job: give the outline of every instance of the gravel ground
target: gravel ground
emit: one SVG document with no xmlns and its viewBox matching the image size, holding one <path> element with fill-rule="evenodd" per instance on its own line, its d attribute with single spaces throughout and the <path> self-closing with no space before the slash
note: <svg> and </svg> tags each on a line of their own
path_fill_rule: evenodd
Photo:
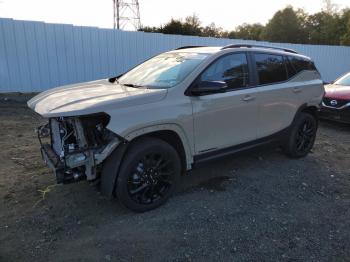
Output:
<svg viewBox="0 0 350 262">
<path fill-rule="evenodd" d="M 93 186 L 85 182 L 68 185 L 56 185 L 54 177 L 41 161 L 34 129 L 42 120 L 22 103 L 1 100 L 0 105 L 0 157 L 1 161 L 0 180 L 0 261 L 300 261 L 350 261 L 350 127 L 328 122 L 321 123 L 313 153 L 303 159 L 297 160 L 288 159 L 276 149 L 257 150 L 219 160 L 197 169 L 183 177 L 178 192 L 163 206 L 150 212 L 139 214 L 126 210 L 115 200 L 104 199 Z"/>
</svg>

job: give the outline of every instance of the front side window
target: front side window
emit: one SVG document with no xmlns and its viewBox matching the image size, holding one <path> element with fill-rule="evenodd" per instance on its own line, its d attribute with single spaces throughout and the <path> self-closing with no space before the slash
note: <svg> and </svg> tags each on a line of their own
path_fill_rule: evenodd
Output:
<svg viewBox="0 0 350 262">
<path fill-rule="evenodd" d="M 262 85 L 270 84 L 285 81 L 287 80 L 287 74 L 286 67 L 284 63 L 283 56 L 278 55 L 264 54 L 254 54 L 255 58 L 257 71 L 259 79 L 259 84 Z"/>
<path fill-rule="evenodd" d="M 141 64 L 125 74 L 118 80 L 118 83 L 124 85 L 131 85 L 135 87 L 160 88 L 169 88 L 175 86 L 184 80 L 204 59 L 208 57 L 208 54 L 181 52 L 174 53 L 167 53 L 159 55 Z"/>
<path fill-rule="evenodd" d="M 350 86 L 350 73 L 348 74 L 347 74 L 343 76 L 333 83 L 336 85 Z"/>
<path fill-rule="evenodd" d="M 249 85 L 248 66 L 247 59 L 246 55 L 242 53 L 237 53 L 239 54 L 234 54 L 226 55 L 220 58 L 211 65 L 205 70 L 201 76 L 201 81 L 219 81 L 226 82 L 228 89 L 237 89 L 246 87 Z"/>
</svg>

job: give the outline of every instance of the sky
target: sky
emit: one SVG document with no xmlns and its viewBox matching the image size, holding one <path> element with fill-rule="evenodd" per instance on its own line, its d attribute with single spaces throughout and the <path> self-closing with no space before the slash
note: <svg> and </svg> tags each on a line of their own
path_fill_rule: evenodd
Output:
<svg viewBox="0 0 350 262">
<path fill-rule="evenodd" d="M 147 26 L 158 26 L 167 22 L 172 18 L 183 18 L 190 15 L 196 14 L 205 26 L 213 22 L 217 25 L 227 30 L 232 30 L 239 25 L 246 23 L 260 23 L 265 24 L 273 15 L 277 11 L 291 4 L 294 8 L 301 8 L 310 13 L 314 13 L 320 11 L 323 6 L 323 0 L 246 0 L 242 1 L 232 0 L 217 0 L 213 1 L 189 0 L 139 0 L 141 21 L 142 25 Z M 113 28 L 113 7 L 112 0 L 0 0 L 0 17 L 56 23 L 64 23 L 77 25 L 94 26 L 104 28 Z M 333 3 L 337 4 L 339 8 L 350 7 L 350 0 L 334 0 Z"/>
</svg>

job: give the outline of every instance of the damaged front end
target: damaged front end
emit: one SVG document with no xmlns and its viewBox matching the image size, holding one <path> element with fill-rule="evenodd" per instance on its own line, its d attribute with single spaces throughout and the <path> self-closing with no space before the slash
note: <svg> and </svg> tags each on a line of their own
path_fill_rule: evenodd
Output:
<svg viewBox="0 0 350 262">
<path fill-rule="evenodd" d="M 41 146 L 41 150 L 42 156 L 45 162 L 54 172 L 58 183 L 69 183 L 79 181 L 84 179 L 91 181 L 98 179 L 102 168 L 101 164 L 123 140 L 123 139 L 106 128 L 109 121 L 109 116 L 103 113 L 84 116 L 50 118 L 47 124 L 38 128 L 38 136 Z"/>
</svg>

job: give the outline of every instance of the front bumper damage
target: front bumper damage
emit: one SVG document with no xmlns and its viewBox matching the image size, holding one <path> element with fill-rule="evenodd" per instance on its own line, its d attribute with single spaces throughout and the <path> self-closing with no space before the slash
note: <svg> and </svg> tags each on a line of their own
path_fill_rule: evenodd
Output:
<svg viewBox="0 0 350 262">
<path fill-rule="evenodd" d="M 58 183 L 62 183 L 66 184 L 83 180 L 93 181 L 97 179 L 101 170 L 101 164 L 114 150 L 123 141 L 116 136 L 114 136 L 109 130 L 103 130 L 109 134 L 103 139 L 101 144 L 91 143 L 87 134 L 90 130 L 86 130 L 79 119 L 70 120 L 73 125 L 73 130 L 69 130 L 74 139 L 70 138 L 70 143 L 65 143 L 64 137 L 68 141 L 67 133 L 61 140 L 60 134 L 63 130 L 54 128 L 57 124 L 57 120 L 53 119 L 50 119 L 48 124 L 38 128 L 38 137 L 40 144 L 42 157 L 47 166 L 52 170 Z M 65 121 L 61 119 L 60 122 Z"/>
</svg>

